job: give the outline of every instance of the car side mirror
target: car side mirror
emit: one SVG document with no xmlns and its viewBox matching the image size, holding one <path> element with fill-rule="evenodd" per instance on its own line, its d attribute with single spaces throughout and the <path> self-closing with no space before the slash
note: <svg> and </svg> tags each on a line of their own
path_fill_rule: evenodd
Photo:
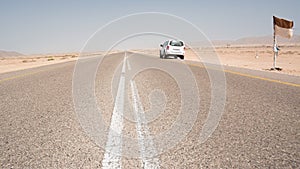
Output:
<svg viewBox="0 0 300 169">
<path fill-rule="evenodd" d="M 162 43 L 161 45 L 160 43 L 160 47 L 163 47 Z"/>
</svg>

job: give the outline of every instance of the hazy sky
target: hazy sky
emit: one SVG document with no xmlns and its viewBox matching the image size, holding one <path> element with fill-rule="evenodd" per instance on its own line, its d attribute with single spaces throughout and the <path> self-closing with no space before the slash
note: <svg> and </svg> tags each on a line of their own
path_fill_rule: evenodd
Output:
<svg viewBox="0 0 300 169">
<path fill-rule="evenodd" d="M 213 1 L 215 0 L 191 1 L 184 0 L 176 1 L 157 0 L 145 1 L 137 0 L 133 1 L 85 0 L 80 1 L 72 0 L 29 0 L 25 1 L 17 0 L 2 0 L 0 3 L 0 50 L 6 50 L 17 51 L 25 54 L 62 52 L 79 51 L 91 35 L 100 27 L 112 20 L 126 15 L 138 12 L 161 12 L 168 13 L 179 16 L 186 19 L 194 24 L 198 27 L 212 40 L 228 40 L 251 36 L 272 35 L 272 15 L 294 20 L 295 24 L 295 33 L 299 34 L 300 30 L 296 28 L 300 20 L 300 16 L 299 12 L 300 0 L 274 0 L 270 1 L 254 0 L 241 1 L 235 0 L 225 0 Z"/>
</svg>

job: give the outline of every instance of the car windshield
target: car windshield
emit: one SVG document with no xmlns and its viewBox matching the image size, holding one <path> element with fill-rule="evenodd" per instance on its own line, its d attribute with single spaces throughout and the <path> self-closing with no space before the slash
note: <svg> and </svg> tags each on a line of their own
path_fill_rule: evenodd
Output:
<svg viewBox="0 0 300 169">
<path fill-rule="evenodd" d="M 181 41 L 170 41 L 170 45 L 173 46 L 183 46 L 183 42 Z"/>
</svg>

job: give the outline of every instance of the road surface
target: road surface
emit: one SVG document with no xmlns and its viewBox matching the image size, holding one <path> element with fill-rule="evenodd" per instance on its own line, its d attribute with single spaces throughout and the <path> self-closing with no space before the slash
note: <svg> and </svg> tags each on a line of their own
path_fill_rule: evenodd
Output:
<svg viewBox="0 0 300 169">
<path fill-rule="evenodd" d="M 296 76 L 291 76 L 275 73 L 228 67 L 224 67 L 224 72 L 212 65 L 171 59 L 162 60 L 157 56 L 126 52 L 122 52 L 103 57 L 92 57 L 83 59 L 78 62 L 69 62 L 8 73 L 0 74 L 0 85 L 1 151 L 0 160 L 1 168 L 300 168 L 300 78 Z"/>
</svg>

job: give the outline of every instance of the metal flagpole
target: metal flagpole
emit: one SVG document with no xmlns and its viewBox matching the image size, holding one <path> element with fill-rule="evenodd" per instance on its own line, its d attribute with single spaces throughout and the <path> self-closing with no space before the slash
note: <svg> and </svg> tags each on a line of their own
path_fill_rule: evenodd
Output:
<svg viewBox="0 0 300 169">
<path fill-rule="evenodd" d="M 273 15 L 273 51 L 274 55 L 273 62 L 273 69 L 276 70 L 276 56 L 277 58 L 276 54 L 277 55 L 276 51 L 277 51 L 276 39 L 275 30 L 275 19 Z"/>
</svg>

